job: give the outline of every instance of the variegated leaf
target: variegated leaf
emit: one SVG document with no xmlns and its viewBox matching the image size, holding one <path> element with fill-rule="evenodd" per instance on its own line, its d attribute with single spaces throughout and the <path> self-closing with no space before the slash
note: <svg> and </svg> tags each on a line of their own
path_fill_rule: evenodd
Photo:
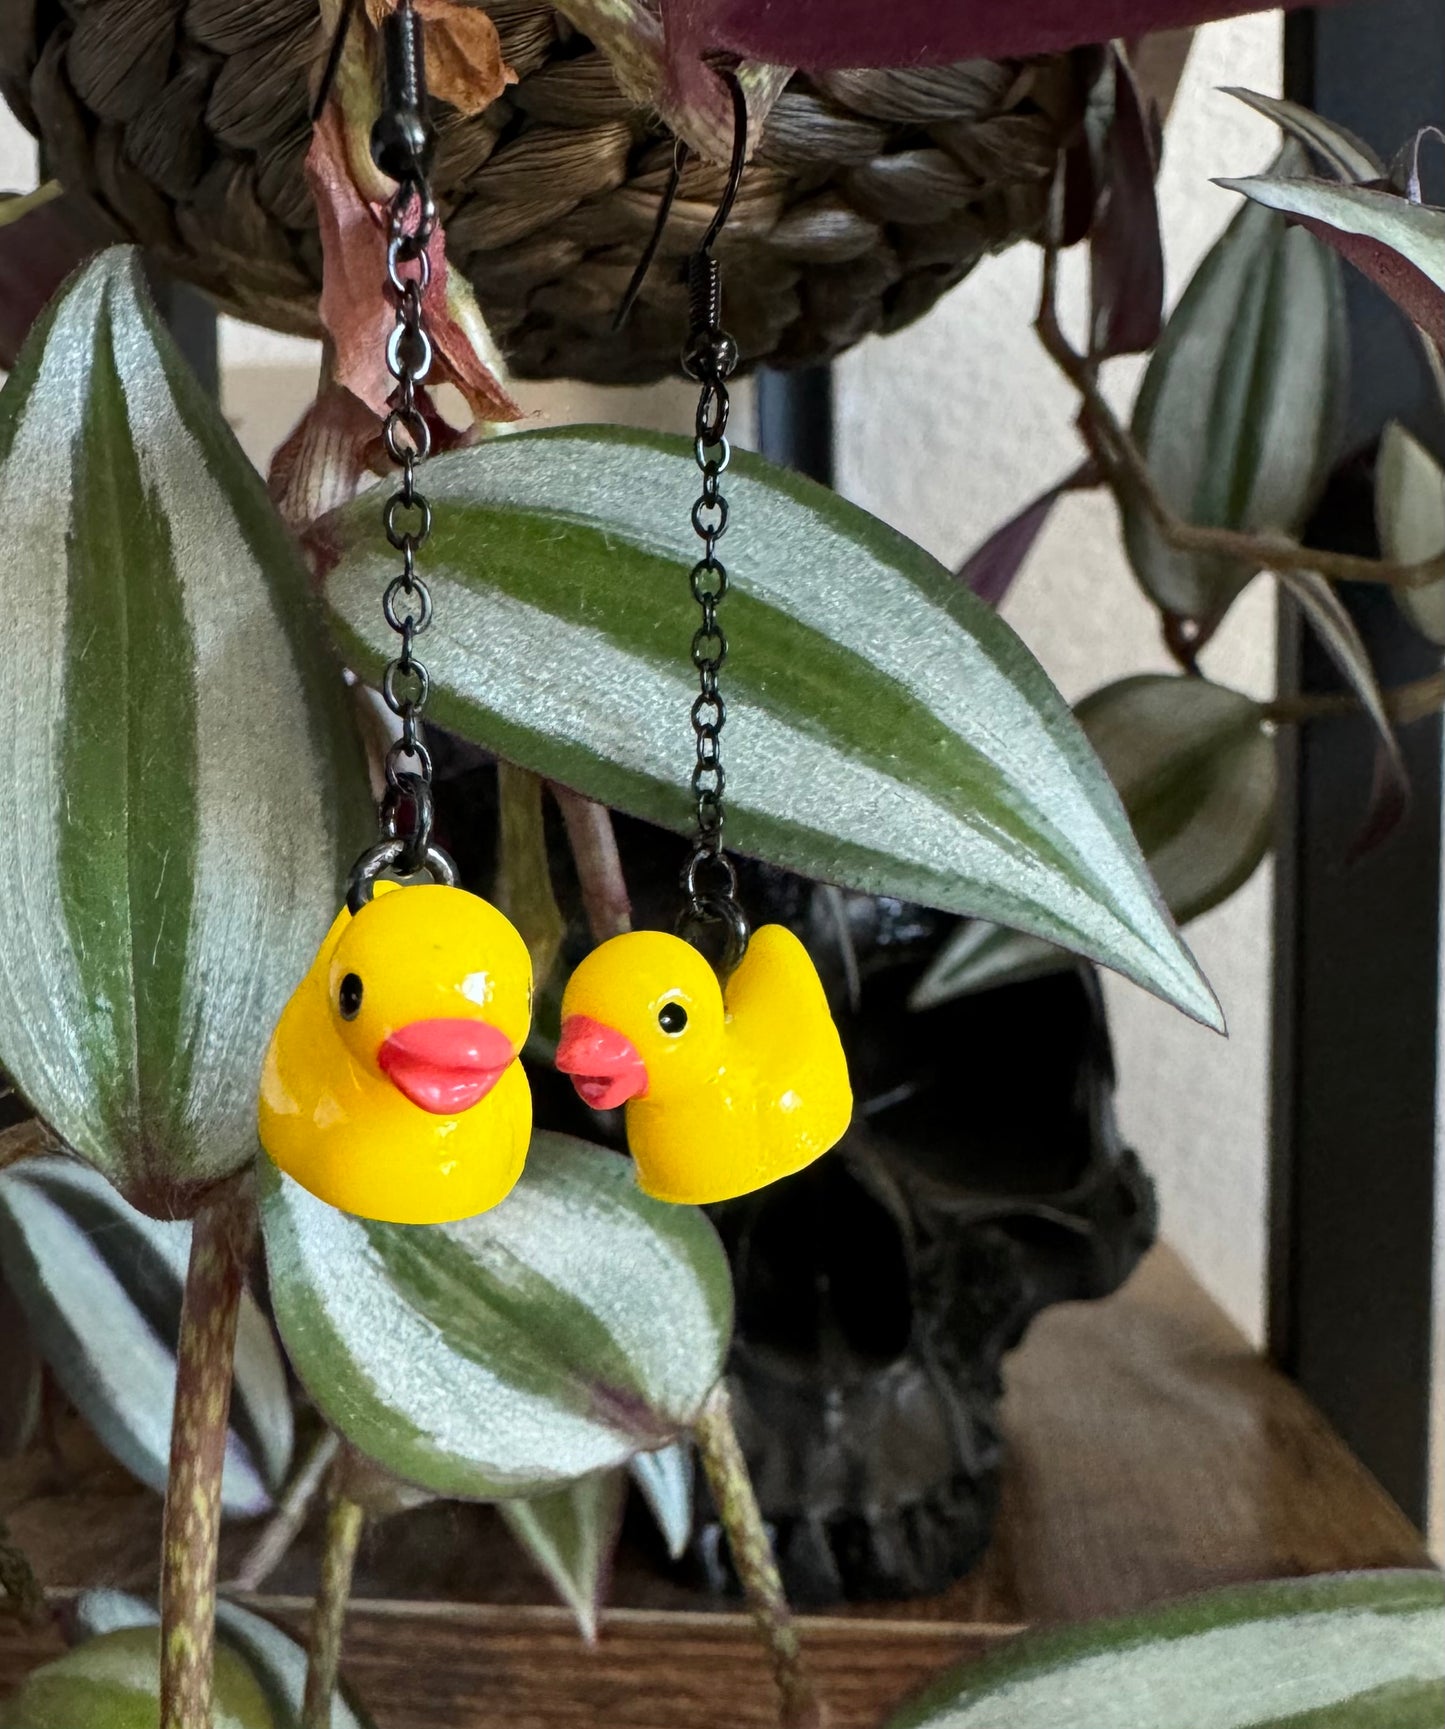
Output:
<svg viewBox="0 0 1445 1729">
<path fill-rule="evenodd" d="M 537 1564 L 576 1617 L 581 1634 L 589 1643 L 596 1640 L 601 1602 L 612 1563 L 626 1497 L 627 1477 L 620 1469 L 598 1472 L 542 1495 L 500 1502 L 500 1512 L 517 1540 Z"/>
<path fill-rule="evenodd" d="M 728 839 L 741 850 L 814 877 L 1009 922 L 1101 960 L 1213 1025 L 1218 1006 L 1160 905 L 1112 791 L 1059 696 L 1015 634 L 915 545 L 828 490 L 746 454 L 734 454 L 724 485 L 731 514 L 726 553 Z M 453 729 L 549 779 L 682 832 L 692 828 L 690 709 L 697 692 L 688 651 L 697 622 L 686 573 L 700 551 L 688 515 L 699 485 L 690 442 L 618 428 L 569 428 L 510 436 L 432 462 L 426 487 L 437 513 L 427 557 L 437 616 L 427 640 L 435 714 Z M 389 569 L 372 499 L 360 501 L 323 522 L 316 544 L 345 656 L 372 678 L 392 651 L 376 597 Z"/>
<path fill-rule="evenodd" d="M 1347 129 L 1301 105 L 1286 99 L 1267 96 L 1241 87 L 1226 87 L 1224 93 L 1234 96 L 1277 124 L 1286 135 L 1293 138 L 1322 160 L 1342 180 L 1348 183 L 1360 183 L 1384 178 L 1388 171 L 1385 163 L 1369 144 Z"/>
<path fill-rule="evenodd" d="M 1411 202 L 1400 192 L 1312 179 L 1278 178 L 1273 175 L 1241 179 L 1222 179 L 1216 183 L 1242 193 L 1258 207 L 1279 212 L 1317 236 L 1380 286 L 1435 343 L 1445 351 L 1445 208 Z"/>
<path fill-rule="evenodd" d="M 1375 518 L 1382 548 L 1391 560 L 1404 563 L 1421 562 L 1445 553 L 1445 470 L 1425 447 L 1397 422 L 1390 422 L 1382 436 L 1376 470 Z M 1445 646 L 1445 581 L 1419 588 L 1395 590 L 1399 603 L 1418 629 L 1434 643 Z"/>
<path fill-rule="evenodd" d="M 0 1247 L 9 1283 L 42 1355 L 66 1394 L 116 1458 L 148 1487 L 166 1492 L 175 1376 L 175 1347 L 190 1246 L 190 1224 L 154 1220 L 129 1207 L 104 1178 L 74 1160 L 53 1156 L 26 1161 L 0 1174 Z M 293 1441 L 293 1417 L 284 1365 L 269 1323 L 249 1295 L 245 1295 L 238 1324 L 235 1376 L 222 1494 L 223 1511 L 236 1517 L 267 1512 L 289 1465 Z"/>
<path fill-rule="evenodd" d="M 1134 409 L 1132 431 L 1161 493 L 1179 518 L 1194 524 L 1260 533 L 1297 533 L 1309 515 L 1333 459 L 1343 401 L 1346 342 L 1340 265 L 1327 249 L 1259 206 L 1245 206 L 1204 260 L 1172 314 L 1149 364 Z M 1203 553 L 1178 551 L 1165 543 L 1147 512 L 1128 500 L 1123 511 L 1126 550 L 1142 588 L 1163 611 L 1210 625 L 1217 623 L 1258 567 Z M 1303 151 L 1291 142 L 1280 159 L 1285 170 L 1302 167 Z"/>
<path fill-rule="evenodd" d="M 302 1710 L 308 1661 L 307 1649 L 267 1619 L 232 1602 L 222 1600 L 217 1604 L 216 1627 L 218 1645 L 246 1663 L 271 1708 L 275 1729 L 302 1729 Z M 332 1697 L 329 1729 L 374 1729 L 373 1720 L 361 1705 L 351 1687 L 343 1680 Z"/>
<path fill-rule="evenodd" d="M 160 1628 L 135 1626 L 101 1635 L 32 1672 L 0 1706 L 0 1729 L 154 1729 L 159 1719 Z M 213 1729 L 285 1729 L 274 1718 L 262 1690 L 244 1660 L 223 1646 L 216 1653 Z"/>
<path fill-rule="evenodd" d="M 1087 696 L 1077 707 L 1077 718 L 1112 778 L 1169 907 L 1182 924 L 1232 895 L 1259 865 L 1271 842 L 1276 788 L 1274 748 L 1258 704 L 1244 694 L 1197 677 L 1145 674 L 1123 679 Z M 939 952 L 909 998 L 913 1009 L 927 1009 L 957 996 L 1046 974 L 1072 964 L 1069 956 L 1055 946 L 982 920 L 962 925 Z"/>
<path fill-rule="evenodd" d="M 669 1442 L 687 1430 L 720 1374 L 731 1330 L 731 1283 L 725 1256 L 710 1224 L 698 1210 L 655 1202 L 639 1191 L 627 1160 L 560 1135 L 537 1134 L 522 1178 L 505 1203 L 478 1217 L 443 1226 L 400 1226 L 363 1220 L 332 1210 L 275 1170 L 268 1172 L 262 1218 L 274 1308 L 290 1361 L 332 1428 L 388 1471 L 441 1496 L 490 1499 L 541 1493 Z"/>
<path fill-rule="evenodd" d="M 216 1629 L 218 1646 L 242 1661 L 259 1687 L 271 1711 L 273 1729 L 300 1729 L 308 1657 L 305 1648 L 273 1623 L 235 1603 L 222 1599 L 216 1605 Z M 126 1629 L 159 1627 L 159 1615 L 152 1605 L 139 1597 L 112 1588 L 82 1592 L 68 1607 L 67 1620 L 72 1642 L 78 1644 Z M 372 1721 L 343 1681 L 333 1698 L 330 1729 L 374 1729 Z"/>
<path fill-rule="evenodd" d="M 0 656 L 0 703 L 10 731 L 12 767 L 0 787 L 0 1061 L 41 1117 L 143 1208 L 165 1218 L 190 1212 L 204 1188 L 255 1157 L 255 1080 L 272 1022 L 333 916 L 341 873 L 365 821 L 367 790 L 336 670 L 320 643 L 300 560 L 216 406 L 191 377 L 144 296 L 137 253 L 115 248 L 74 276 L 31 335 L 0 399 L 0 513 L 21 556 L 7 560 L 0 581 L 9 636 L 23 651 Z"/>
<path fill-rule="evenodd" d="M 1378 742 L 1375 773 L 1366 817 L 1352 850 L 1355 856 L 1378 844 L 1396 828 L 1408 809 L 1410 785 L 1408 772 L 1367 647 L 1343 600 L 1331 584 L 1316 572 L 1277 572 L 1278 583 L 1298 604 L 1375 731 Z"/>
<path fill-rule="evenodd" d="M 1377 1572 L 1266 1583 L 1190 1598 L 1136 1616 L 1021 1637 L 989 1657 L 963 1665 L 891 1717 L 886 1729 L 1438 1729 L 1445 1688 L 1445 1583 L 1436 1572 Z"/>
</svg>

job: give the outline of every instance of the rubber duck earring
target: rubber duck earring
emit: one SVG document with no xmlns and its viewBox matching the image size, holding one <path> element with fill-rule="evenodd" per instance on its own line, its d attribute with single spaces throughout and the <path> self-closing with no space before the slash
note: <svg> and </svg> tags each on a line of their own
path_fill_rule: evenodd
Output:
<svg viewBox="0 0 1445 1729">
<path fill-rule="evenodd" d="M 356 1215 L 399 1223 L 440 1223 L 475 1215 L 501 1202 L 521 1174 L 531 1130 L 531 1093 L 518 1056 L 529 1032 L 533 1000 L 528 948 L 510 922 L 488 902 L 458 887 L 454 862 L 433 841 L 432 761 L 419 729 L 430 680 L 413 647 L 432 622 L 432 597 L 414 562 L 431 528 L 431 507 L 416 485 L 416 470 L 430 450 L 430 430 L 417 394 L 429 371 L 432 351 L 423 313 L 436 213 L 426 174 L 433 139 L 427 119 L 421 27 L 409 0 L 403 0 L 385 24 L 386 94 L 372 141 L 374 159 L 399 184 L 391 205 L 388 276 L 398 318 L 386 355 L 398 387 L 383 431 L 387 451 L 400 470 L 399 486 L 384 508 L 384 528 L 403 565 L 384 593 L 383 610 L 402 647 L 382 680 L 383 699 L 400 721 L 400 734 L 388 753 L 380 840 L 357 859 L 344 906 L 277 1024 L 265 1059 L 259 1099 L 259 1136 L 272 1161 L 322 1200 Z M 385 876 L 431 879 L 404 887 Z"/>
<path fill-rule="evenodd" d="M 729 582 L 716 550 L 729 522 L 720 480 L 729 463 L 727 382 L 739 360 L 735 342 L 721 327 L 720 271 L 711 251 L 735 199 L 746 154 L 747 110 L 740 86 L 733 79 L 734 151 L 726 195 L 688 270 L 692 325 L 682 365 L 701 386 L 693 445 L 703 484 L 691 518 L 704 550 L 689 577 L 702 616 L 690 650 L 701 688 L 691 710 L 697 752 L 692 781 L 697 837 L 683 875 L 685 901 L 675 934 L 636 931 L 603 942 L 574 972 L 564 992 L 557 1067 L 570 1076 L 581 1099 L 598 1110 L 624 1105 L 627 1137 L 643 1190 L 664 1201 L 698 1205 L 749 1193 L 806 1166 L 836 1144 L 850 1123 L 852 1101 L 846 1062 L 818 973 L 802 944 L 785 926 L 767 924 L 750 937 L 735 868 L 723 849 L 725 775 L 720 746 L 727 710 L 717 682 L 728 647 L 719 613 Z M 721 936 L 723 952 L 717 972 L 693 943 Z M 624 313 L 647 268 L 645 257 L 624 304 Z M 680 145 L 662 221 L 684 156 Z"/>
</svg>

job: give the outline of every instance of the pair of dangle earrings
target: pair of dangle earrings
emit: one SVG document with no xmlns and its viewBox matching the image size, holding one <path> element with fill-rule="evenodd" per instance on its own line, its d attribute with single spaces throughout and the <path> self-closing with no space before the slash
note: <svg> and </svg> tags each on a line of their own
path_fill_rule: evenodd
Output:
<svg viewBox="0 0 1445 1729">
<path fill-rule="evenodd" d="M 344 906 L 276 1026 L 264 1063 L 259 1102 L 260 1140 L 275 1163 L 324 1201 L 356 1215 L 402 1223 L 441 1223 L 477 1215 L 502 1201 L 521 1174 L 531 1133 L 531 1094 L 519 1057 L 532 1025 L 532 970 L 525 942 L 498 908 L 458 886 L 454 863 L 432 840 L 432 763 L 419 729 L 430 681 L 415 644 L 432 623 L 432 599 L 415 559 L 431 528 L 431 507 L 415 482 L 431 436 L 418 396 L 432 357 L 422 309 L 436 215 L 427 177 L 430 149 L 420 20 L 405 0 L 385 22 L 386 88 L 372 154 L 398 187 L 390 211 L 388 278 L 398 317 L 387 359 L 397 385 L 383 437 L 400 474 L 383 519 L 403 566 L 382 597 L 386 619 L 401 643 L 381 688 L 401 730 L 388 754 L 380 839 L 356 861 Z M 839 1140 L 852 1114 L 846 1063 L 819 977 L 801 942 L 782 925 L 750 931 L 724 847 L 723 703 L 717 680 L 728 650 L 719 614 L 729 579 L 716 550 L 729 518 L 720 483 L 729 463 L 727 385 L 738 350 L 721 326 L 720 275 L 711 250 L 732 206 L 746 153 L 747 108 L 734 81 L 735 141 L 727 194 L 689 269 L 691 329 L 683 364 L 700 386 L 694 450 L 703 485 L 691 519 L 704 549 L 689 578 L 701 614 L 691 651 L 700 689 L 693 706 L 695 831 L 677 934 L 639 930 L 605 941 L 575 970 L 564 991 L 557 1064 L 593 1109 L 625 1108 L 627 1138 L 642 1189 L 666 1202 L 705 1203 L 741 1195 L 806 1166 Z"/>
</svg>

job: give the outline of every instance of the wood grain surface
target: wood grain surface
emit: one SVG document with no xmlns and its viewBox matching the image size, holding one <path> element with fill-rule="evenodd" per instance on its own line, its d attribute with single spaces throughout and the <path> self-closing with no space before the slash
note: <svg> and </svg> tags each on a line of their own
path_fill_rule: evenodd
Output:
<svg viewBox="0 0 1445 1729">
<path fill-rule="evenodd" d="M 1427 1562 L 1421 1538 L 1299 1392 L 1253 1353 L 1169 1250 L 1155 1250 L 1123 1292 L 1098 1304 L 1065 1305 L 1044 1313 L 1008 1366 L 1005 1417 L 1011 1451 L 997 1538 L 971 1578 L 930 1601 L 856 1607 L 803 1621 L 805 1644 L 832 1712 L 832 1729 L 872 1729 L 886 1709 L 946 1665 L 994 1646 L 1024 1623 L 1069 1621 L 1136 1608 L 1165 1597 L 1238 1580 Z M 371 1532 L 358 1576 L 363 1599 L 350 1618 L 345 1669 L 384 1729 L 563 1729 L 586 1723 L 620 1729 L 750 1729 L 776 1721 L 768 1676 L 742 1616 L 660 1571 L 636 1544 L 623 1549 L 598 1645 L 588 1649 L 486 1508 L 429 1507 Z M 159 1508 L 74 1428 L 59 1424 L 46 1447 L 0 1467 L 0 1511 L 51 1587 L 106 1583 L 153 1589 Z M 255 1604 L 301 1629 L 315 1551 L 308 1538 Z M 0 1629 L 0 1686 L 7 1685 L 54 1644 L 8 1625 Z M 231 1532 L 222 1569 L 251 1539 Z"/>
</svg>

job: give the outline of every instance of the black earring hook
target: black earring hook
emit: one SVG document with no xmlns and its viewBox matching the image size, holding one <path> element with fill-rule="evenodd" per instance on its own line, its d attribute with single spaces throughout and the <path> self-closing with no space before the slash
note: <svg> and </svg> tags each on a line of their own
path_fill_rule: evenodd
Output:
<svg viewBox="0 0 1445 1729">
<path fill-rule="evenodd" d="M 728 178 L 723 197 L 699 248 L 700 253 L 707 254 L 716 242 L 731 213 L 739 191 L 747 157 L 748 141 L 748 114 L 746 98 L 736 72 L 728 71 L 722 75 L 731 95 L 733 110 L 733 139 Z"/>
<path fill-rule="evenodd" d="M 746 96 L 735 73 L 729 70 L 720 74 L 729 89 L 733 110 L 733 138 L 728 178 L 723 197 L 695 256 L 703 257 L 709 254 L 733 209 L 746 164 L 748 144 L 748 114 Z M 688 146 L 680 139 L 675 142 L 672 166 L 651 234 L 622 298 L 612 324 L 614 332 L 623 327 L 647 278 L 665 232 L 689 152 Z"/>
<path fill-rule="evenodd" d="M 343 8 L 329 47 L 327 58 L 310 116 L 313 126 L 318 123 L 325 108 L 339 71 L 342 55 L 357 6 L 357 0 L 344 0 Z"/>
</svg>

